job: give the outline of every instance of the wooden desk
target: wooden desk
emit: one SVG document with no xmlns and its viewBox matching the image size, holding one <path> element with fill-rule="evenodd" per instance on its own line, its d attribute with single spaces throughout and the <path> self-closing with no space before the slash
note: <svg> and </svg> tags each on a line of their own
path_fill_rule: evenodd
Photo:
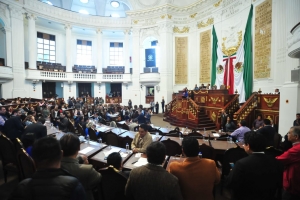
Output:
<svg viewBox="0 0 300 200">
<path fill-rule="evenodd" d="M 106 147 L 107 147 L 107 145 L 103 143 L 100 143 L 102 144 L 92 141 L 89 142 L 91 143 L 84 142 L 80 144 L 80 149 L 79 153 L 80 155 L 84 155 L 88 157 L 89 158 L 97 153 L 102 149 Z"/>
<path fill-rule="evenodd" d="M 157 135 L 151 134 L 153 142 L 158 141 L 160 141 L 162 137 L 161 135 Z"/>
<path fill-rule="evenodd" d="M 138 132 L 131 131 L 127 131 L 122 133 L 118 136 L 124 138 L 127 136 L 133 139 L 137 133 Z"/>
<path fill-rule="evenodd" d="M 114 134 L 119 135 L 125 132 L 127 132 L 127 130 L 119 128 L 115 128 L 111 129 L 111 132 L 116 133 Z"/>
<path fill-rule="evenodd" d="M 139 157 L 136 157 L 137 153 L 133 154 L 132 155 L 123 165 L 123 169 L 126 170 L 131 170 L 137 167 L 140 167 L 138 166 L 133 165 L 138 162 L 137 161 L 141 158 L 140 157 L 145 158 L 147 158 L 147 155 L 145 154 L 141 154 L 141 156 Z M 167 161 L 169 157 L 167 155 L 165 159 L 165 160 L 162 165 L 163 166 L 165 166 L 166 162 Z"/>
<path fill-rule="evenodd" d="M 171 156 L 168 162 L 166 169 L 168 172 L 170 164 L 173 162 L 182 162 L 187 158 L 179 157 Z"/>
<path fill-rule="evenodd" d="M 46 125 L 47 131 L 47 135 L 52 135 L 57 133 L 60 132 L 56 127 L 52 126 L 53 127 L 47 126 Z"/>
<path fill-rule="evenodd" d="M 172 130 L 174 129 L 166 128 L 161 128 L 159 129 L 163 134 L 167 134 L 168 133 Z"/>
<path fill-rule="evenodd" d="M 100 132 L 104 133 L 112 130 L 113 129 L 115 128 L 113 127 L 108 126 L 104 125 L 100 125 L 102 126 L 97 125 L 96 129 L 99 133 Z"/>
<path fill-rule="evenodd" d="M 103 149 L 92 157 L 90 159 L 91 165 L 92 163 L 94 167 L 107 167 L 107 161 L 106 159 L 109 154 L 113 152 L 119 152 L 121 154 L 123 162 L 132 155 L 132 151 L 130 151 L 127 153 L 126 149 L 121 148 L 119 147 L 111 146 L 111 149 L 108 147 L 103 148 Z"/>
</svg>

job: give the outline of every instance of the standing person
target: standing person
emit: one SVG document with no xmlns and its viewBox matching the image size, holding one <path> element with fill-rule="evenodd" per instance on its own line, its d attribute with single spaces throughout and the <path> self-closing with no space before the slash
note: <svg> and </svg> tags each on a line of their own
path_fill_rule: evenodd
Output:
<svg viewBox="0 0 300 200">
<path fill-rule="evenodd" d="M 132 103 L 131 99 L 129 99 L 128 104 L 129 109 L 132 108 Z"/>
<path fill-rule="evenodd" d="M 6 108 L 2 106 L 0 106 L 0 131 L 3 131 L 5 122 L 7 121 L 6 110 Z"/>
<path fill-rule="evenodd" d="M 271 125 L 271 121 L 269 119 L 265 119 L 263 120 L 264 124 L 264 127 L 259 129 L 258 131 L 257 129 L 257 133 L 259 133 L 265 136 L 267 140 L 267 146 L 273 146 L 274 144 L 274 137 L 276 133 L 276 131 Z"/>
<path fill-rule="evenodd" d="M 226 125 L 228 115 L 224 109 L 222 109 L 221 112 L 221 127 L 224 131 L 226 129 L 225 125 Z"/>
<path fill-rule="evenodd" d="M 159 104 L 160 103 L 156 102 L 155 107 L 155 113 L 158 114 L 159 110 Z"/>
<path fill-rule="evenodd" d="M 297 113 L 296 116 L 296 120 L 294 120 L 293 125 L 294 126 L 300 126 L 300 113 Z"/>
<path fill-rule="evenodd" d="M 154 112 L 154 110 L 155 104 L 153 99 L 150 103 L 150 107 L 152 112 Z"/>
<path fill-rule="evenodd" d="M 234 166 L 228 177 L 227 182 L 228 187 L 232 189 L 233 195 L 233 200 L 270 200 L 275 199 L 275 195 L 277 190 L 281 187 L 282 183 L 282 168 L 279 162 L 273 157 L 265 155 L 264 151 L 266 147 L 266 138 L 261 134 L 252 131 L 245 133 L 244 142 L 245 140 L 244 148 L 245 152 L 250 155 L 237 161 Z"/>
<path fill-rule="evenodd" d="M 21 115 L 21 111 L 17 110 L 13 110 L 12 115 L 8 120 L 6 120 L 4 125 L 3 130 L 6 135 L 9 139 L 21 138 L 22 135 L 24 130 L 24 126 L 23 125 L 20 117 Z"/>
<path fill-rule="evenodd" d="M 37 171 L 33 174 L 31 178 L 26 179 L 19 183 L 16 189 L 12 194 L 11 200 L 20 200 L 18 199 L 26 200 L 37 199 L 50 200 L 54 199 L 59 200 L 65 199 L 72 200 L 82 200 L 86 199 L 85 193 L 84 189 L 79 181 L 65 170 L 61 169 L 61 163 L 62 153 L 60 145 L 57 139 L 50 137 L 45 137 L 40 139 L 35 142 L 32 148 L 32 155 Z"/>
<path fill-rule="evenodd" d="M 166 154 L 166 148 L 163 143 L 157 141 L 152 143 L 148 146 L 146 151 L 148 164 L 134 169 L 131 172 L 125 188 L 125 194 L 127 199 L 146 200 L 155 200 L 153 199 L 162 200 L 183 200 L 180 190 L 177 178 L 173 175 L 169 173 L 162 167 L 162 163 L 164 162 Z"/>
<path fill-rule="evenodd" d="M 216 166 L 215 161 L 209 159 L 199 158 L 198 154 L 199 152 L 199 144 L 197 140 L 193 137 L 185 137 L 182 142 L 183 153 L 187 158 L 182 162 L 172 162 L 169 168 L 169 172 L 174 175 L 178 178 L 181 191 L 184 200 L 193 200 L 197 197 L 201 197 L 201 199 L 206 200 L 214 200 L 213 191 L 214 186 L 220 182 L 220 173 Z"/>
<path fill-rule="evenodd" d="M 299 200 L 300 198 L 300 170 L 299 172 L 300 166 L 300 127 L 298 126 L 293 126 L 295 127 L 291 127 L 288 133 L 288 139 L 292 144 L 293 146 L 281 155 L 275 158 L 278 160 L 282 163 L 283 163 L 285 167 L 283 175 L 283 188 L 282 199 L 285 200 Z"/>
<path fill-rule="evenodd" d="M 161 104 L 162 106 L 162 113 L 164 113 L 165 105 L 165 101 L 163 97 L 162 98 Z"/>
</svg>

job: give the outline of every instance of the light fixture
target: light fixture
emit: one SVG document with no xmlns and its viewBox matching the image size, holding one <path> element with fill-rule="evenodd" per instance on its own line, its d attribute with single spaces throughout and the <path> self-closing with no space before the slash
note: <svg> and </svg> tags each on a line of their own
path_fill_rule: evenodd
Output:
<svg viewBox="0 0 300 200">
<path fill-rule="evenodd" d="M 114 13 L 110 15 L 112 16 L 111 17 L 119 18 L 121 16 L 119 14 L 115 13 Z"/>
<path fill-rule="evenodd" d="M 88 0 L 80 0 L 80 2 L 84 3 L 88 3 Z"/>
<path fill-rule="evenodd" d="M 89 14 L 87 10 L 79 10 L 79 13 L 88 15 Z"/>
<path fill-rule="evenodd" d="M 120 4 L 118 1 L 111 1 L 111 3 L 110 3 L 112 7 L 117 8 L 121 5 Z"/>
</svg>

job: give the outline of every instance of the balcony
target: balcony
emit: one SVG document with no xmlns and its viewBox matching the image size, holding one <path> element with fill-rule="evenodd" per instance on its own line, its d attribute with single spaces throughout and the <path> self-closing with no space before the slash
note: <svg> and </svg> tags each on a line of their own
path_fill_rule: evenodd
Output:
<svg viewBox="0 0 300 200">
<path fill-rule="evenodd" d="M 64 81 L 83 82 L 131 82 L 131 74 L 102 74 L 82 73 L 63 72 L 45 71 L 28 69 L 26 71 L 26 78 L 27 80 L 31 80 L 60 81 Z"/>
<path fill-rule="evenodd" d="M 158 73 L 143 73 L 141 74 L 140 75 L 140 83 L 146 86 L 151 86 L 156 85 L 160 83 L 160 74 Z"/>
<path fill-rule="evenodd" d="M 300 58 L 300 22 L 294 26 L 290 32 L 291 32 L 291 36 L 288 39 L 287 45 L 288 47 L 288 56 L 292 58 Z"/>
<path fill-rule="evenodd" d="M 13 79 L 13 75 L 12 68 L 10 67 L 4 66 L 0 66 L 0 72 L 1 70 L 0 77 L 1 81 L 3 79 Z"/>
</svg>

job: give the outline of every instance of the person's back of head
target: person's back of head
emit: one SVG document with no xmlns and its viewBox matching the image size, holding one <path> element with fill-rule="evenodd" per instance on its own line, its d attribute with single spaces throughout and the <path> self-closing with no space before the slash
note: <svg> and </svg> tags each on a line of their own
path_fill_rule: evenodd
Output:
<svg viewBox="0 0 300 200">
<path fill-rule="evenodd" d="M 52 137 L 45 137 L 38 140 L 33 144 L 32 151 L 32 156 L 38 170 L 39 169 L 56 168 L 60 168 L 60 162 L 62 155 L 61 148 L 59 143 L 58 140 Z"/>
<path fill-rule="evenodd" d="M 45 124 L 45 118 L 41 117 L 39 117 L 37 121 L 38 122 L 42 123 L 40 124 Z"/>
<path fill-rule="evenodd" d="M 271 125 L 271 121 L 268 119 L 264 119 L 263 121 L 265 125 Z"/>
<path fill-rule="evenodd" d="M 246 152 L 248 153 L 257 152 L 263 152 L 266 148 L 267 144 L 266 137 L 263 135 L 259 133 L 252 131 L 248 131 L 250 132 L 246 132 L 244 136 L 244 141 L 246 148 Z M 247 148 L 247 146 L 248 146 L 250 147 Z"/>
<path fill-rule="evenodd" d="M 240 122 L 241 126 L 246 126 L 247 122 L 245 120 L 241 120 Z"/>
<path fill-rule="evenodd" d="M 110 165 L 119 170 L 121 167 L 122 159 L 120 153 L 116 152 L 114 152 L 110 154 L 109 155 L 107 158 L 107 165 L 110 166 Z"/>
<path fill-rule="evenodd" d="M 197 139 L 193 137 L 185 137 L 182 142 L 183 153 L 187 156 L 185 157 L 194 157 L 198 156 L 199 150 L 199 144 Z"/>
<path fill-rule="evenodd" d="M 71 133 L 66 133 L 68 134 L 63 134 L 65 135 L 61 137 L 60 140 L 61 149 L 63 150 L 63 157 L 68 157 L 76 155 L 77 157 L 77 154 L 80 149 L 80 142 L 79 137 Z"/>
<path fill-rule="evenodd" d="M 164 144 L 161 142 L 157 141 L 152 143 L 147 147 L 146 151 L 147 157 L 148 162 L 152 164 L 159 165 L 160 165 L 164 162 L 166 154 L 166 148 Z"/>
</svg>

